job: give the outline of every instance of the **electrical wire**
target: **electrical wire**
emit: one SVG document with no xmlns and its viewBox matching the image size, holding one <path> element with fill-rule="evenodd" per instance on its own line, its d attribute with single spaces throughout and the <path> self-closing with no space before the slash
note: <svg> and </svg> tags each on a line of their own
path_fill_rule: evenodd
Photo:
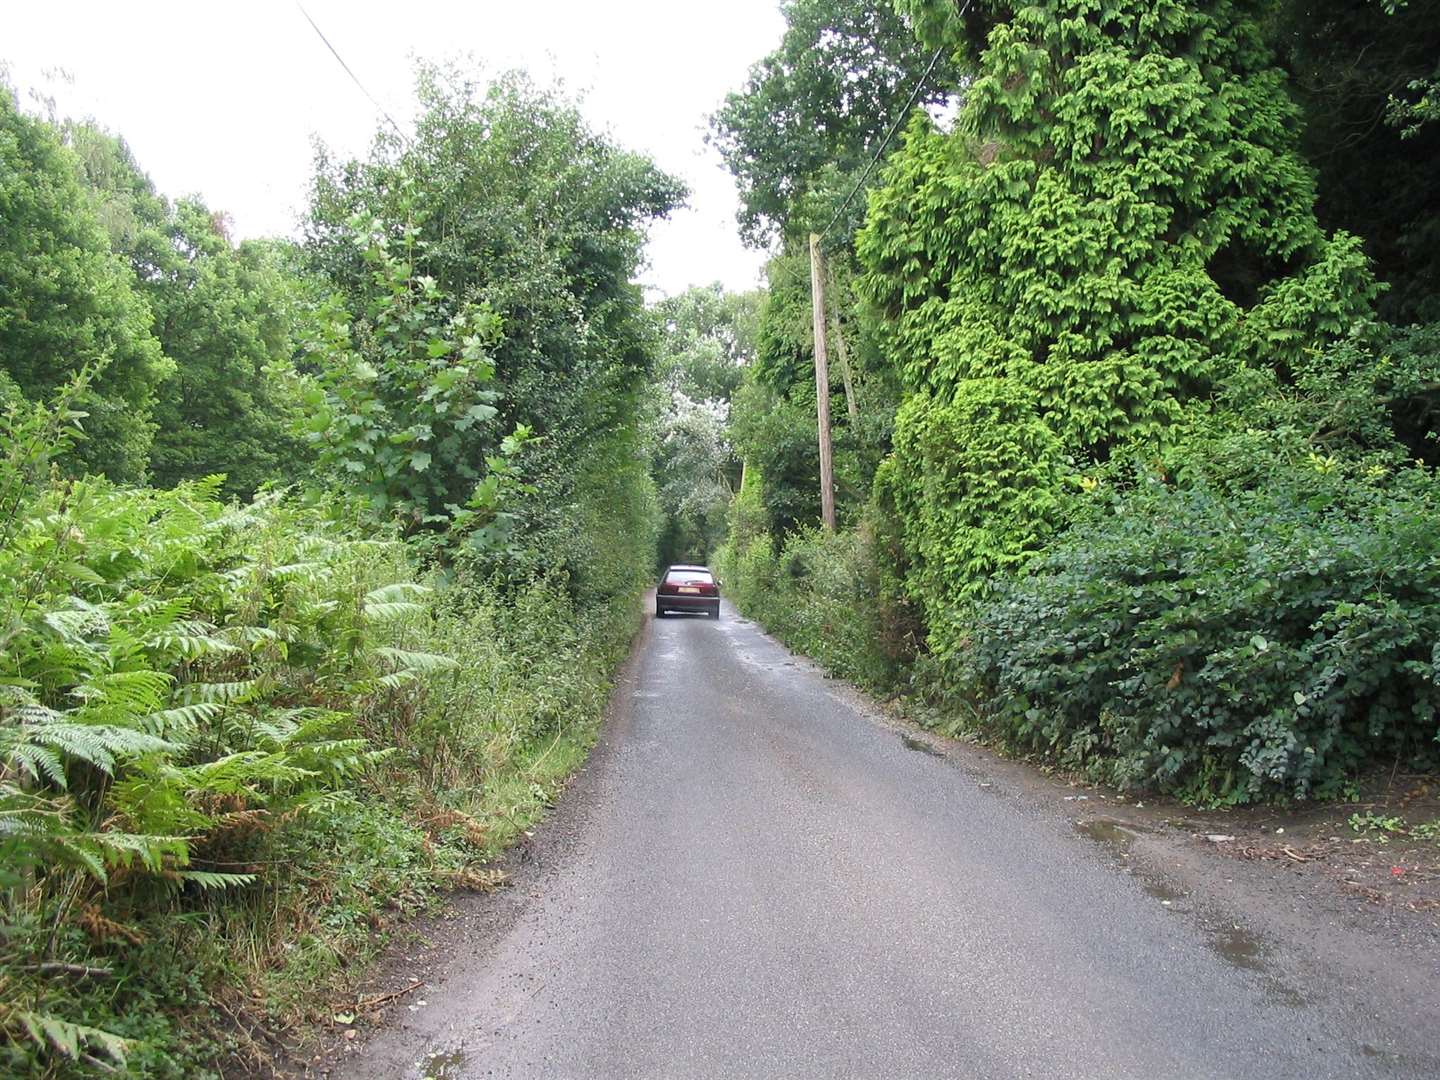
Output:
<svg viewBox="0 0 1440 1080">
<path fill-rule="evenodd" d="M 390 114 L 369 91 L 335 48 L 302 4 L 297 0 L 296 6 L 337 61 L 359 89 L 387 121 L 404 142 L 408 144 L 411 140 L 402 130 Z"/>
<path fill-rule="evenodd" d="M 819 235 L 823 239 L 845 211 L 856 194 L 864 185 L 870 174 L 914 105 L 945 49 L 943 44 L 932 57 L 925 71 L 917 82 L 907 102 L 897 115 L 884 139 L 857 182 Z M 973 0 L 965 0 L 957 15 L 957 19 L 963 19 Z"/>
</svg>

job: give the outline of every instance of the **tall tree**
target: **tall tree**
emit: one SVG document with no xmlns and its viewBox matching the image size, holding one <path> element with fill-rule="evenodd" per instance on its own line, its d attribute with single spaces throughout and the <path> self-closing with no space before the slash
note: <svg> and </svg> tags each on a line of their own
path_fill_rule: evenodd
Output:
<svg viewBox="0 0 1440 1080">
<path fill-rule="evenodd" d="M 264 481 L 294 478 L 305 468 L 309 454 L 293 432 L 300 406 L 291 364 L 305 315 L 304 292 L 288 243 L 281 241 L 230 242 L 223 217 L 194 197 L 173 202 L 159 194 L 123 140 L 91 124 L 70 123 L 65 130 L 113 249 L 128 260 L 153 314 L 153 332 L 175 368 L 157 389 L 150 467 L 153 480 L 162 487 L 212 474 L 225 474 L 225 493 L 249 497 Z"/>
<path fill-rule="evenodd" d="M 589 128 L 573 105 L 514 74 L 485 86 L 459 69 L 423 68 L 418 86 L 423 112 L 412 142 L 381 134 L 368 161 L 334 162 L 321 155 L 315 179 L 306 243 L 312 263 L 340 287 L 362 352 L 371 338 L 372 306 L 389 286 L 365 257 L 370 243 L 355 244 L 354 221 L 376 222 L 390 248 L 452 305 L 450 314 L 483 310 L 499 327 L 485 352 L 493 367 L 494 421 L 457 434 L 453 445 L 435 448 L 425 466 L 484 461 L 517 426 L 537 436 L 525 463 L 532 492 L 520 509 L 531 543 L 554 567 L 568 567 L 578 589 L 602 573 L 592 538 L 578 532 L 591 500 L 617 498 L 607 479 L 589 471 L 622 444 L 631 462 L 639 428 L 639 401 L 655 358 L 656 332 L 633 277 L 639 267 L 647 225 L 680 203 L 684 188 L 646 158 L 622 149 Z M 614 529 L 638 535 L 642 524 L 616 520 Z M 640 508 L 645 500 L 637 494 L 616 503 Z M 632 478 L 646 482 L 643 455 Z M 463 503 L 468 492 L 455 490 L 449 502 Z"/>
<path fill-rule="evenodd" d="M 680 392 L 697 401 L 730 401 L 741 380 L 744 366 L 753 360 L 755 352 L 756 323 L 761 297 L 760 292 L 728 293 L 718 282 L 708 286 L 696 286 L 656 304 L 654 309 L 662 325 L 661 352 L 657 361 L 656 378 L 673 392 Z"/>
<path fill-rule="evenodd" d="M 70 455 L 74 468 L 106 474 L 116 480 L 138 481 L 145 475 L 154 429 L 151 414 L 157 389 L 171 369 L 151 331 L 152 314 L 125 261 L 112 252 L 108 238 L 80 181 L 77 161 L 50 124 L 22 113 L 9 93 L 0 87 L 0 396 L 16 393 L 33 400 L 44 399 L 81 368 L 94 367 L 99 372 L 78 406 L 89 414 L 83 424 L 86 436 Z"/>
<path fill-rule="evenodd" d="M 752 245 L 763 246 L 777 237 L 802 238 L 807 231 L 821 227 L 838 209 L 842 199 L 880 145 L 890 122 L 928 67 L 931 56 L 890 4 L 859 0 L 787 0 L 781 5 L 787 28 L 780 46 L 755 64 L 742 91 L 731 93 L 710 120 L 711 136 L 741 188 L 740 235 Z M 934 107 L 947 101 L 957 89 L 959 69 L 943 56 L 918 101 Z M 863 216 L 863 200 L 856 200 L 840 233 L 848 237 Z"/>
</svg>

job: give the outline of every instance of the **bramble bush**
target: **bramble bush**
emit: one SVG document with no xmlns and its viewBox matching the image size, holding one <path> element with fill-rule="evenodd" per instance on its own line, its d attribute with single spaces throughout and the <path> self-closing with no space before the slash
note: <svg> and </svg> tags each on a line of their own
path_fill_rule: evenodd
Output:
<svg viewBox="0 0 1440 1080">
<path fill-rule="evenodd" d="M 1440 764 L 1436 709 L 1440 704 L 1440 534 L 1435 530 L 1437 483 L 1431 471 L 1415 466 L 1389 476 L 1375 463 L 1348 465 L 1311 455 L 1298 463 L 1273 459 L 1263 486 L 1230 487 L 1201 478 L 1178 488 L 1149 471 L 1127 489 L 1097 496 L 1097 504 L 1019 578 L 999 585 L 993 597 L 973 609 L 968 642 L 934 667 L 930 681 L 934 696 L 968 700 L 974 722 L 1019 748 L 1042 751 L 1099 781 L 1176 793 L 1190 801 L 1219 804 L 1287 797 L 1333 797 L 1368 766 L 1399 761 L 1418 768 Z M 1265 437 L 1252 433 L 1241 440 L 1252 457 L 1263 459 Z"/>
</svg>

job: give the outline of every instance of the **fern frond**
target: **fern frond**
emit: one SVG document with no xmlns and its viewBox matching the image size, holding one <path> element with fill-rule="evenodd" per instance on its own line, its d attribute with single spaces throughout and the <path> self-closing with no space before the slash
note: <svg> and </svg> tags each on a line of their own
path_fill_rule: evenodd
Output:
<svg viewBox="0 0 1440 1080">
<path fill-rule="evenodd" d="M 56 751 L 48 747 L 31 743 L 19 743 L 9 749 L 9 762 L 20 769 L 34 780 L 47 779 L 59 789 L 63 790 L 68 786 L 61 757 Z"/>
<path fill-rule="evenodd" d="M 154 651 L 185 661 L 192 661 L 209 656 L 238 652 L 237 646 L 211 634 L 196 632 L 164 632 L 145 639 L 144 644 Z"/>
<path fill-rule="evenodd" d="M 191 882 L 206 890 L 211 890 L 240 887 L 252 884 L 258 879 L 256 874 L 223 873 L 197 870 L 178 871 L 176 876 L 182 881 Z"/>
<path fill-rule="evenodd" d="M 163 671 L 147 670 L 112 671 L 96 674 L 72 690 L 72 696 L 83 703 L 87 712 L 101 713 L 112 718 L 137 717 L 158 711 L 166 705 L 173 677 Z"/>
<path fill-rule="evenodd" d="M 166 732 L 179 736 L 189 736 L 202 724 L 212 721 L 224 711 L 225 705 L 218 702 L 198 702 L 193 704 L 179 706 L 150 713 L 137 721 L 137 727 L 157 736 Z"/>
<path fill-rule="evenodd" d="M 231 754 L 214 761 L 177 770 L 178 774 L 194 789 L 226 794 L 231 794 L 247 790 L 250 785 L 258 782 L 293 783 L 313 778 L 317 775 L 315 771 L 291 764 L 288 753 L 249 750 Z"/>
<path fill-rule="evenodd" d="M 63 640 L 76 643 L 87 638 L 104 636 L 109 630 L 110 623 L 107 613 L 100 607 L 73 596 L 67 598 L 68 606 L 43 613 L 39 621 Z"/>
<path fill-rule="evenodd" d="M 185 837 L 129 833 L 99 830 L 56 835 L 53 841 L 80 860 L 103 885 L 106 879 L 105 868 L 120 866 L 129 867 L 137 862 L 152 873 L 161 873 L 170 859 L 183 865 L 188 859 L 188 843 Z"/>
<path fill-rule="evenodd" d="M 253 721 L 252 729 L 257 736 L 270 742 L 273 748 L 282 748 L 291 744 L 317 739 L 330 733 L 339 725 L 350 718 L 350 714 L 311 707 L 273 711 Z"/>
<path fill-rule="evenodd" d="M 179 690 L 184 703 L 237 704 L 251 700 L 260 688 L 260 681 L 255 679 L 215 683 L 197 682 L 183 685 Z"/>
<path fill-rule="evenodd" d="M 119 1067 L 125 1067 L 130 1041 L 101 1029 L 75 1023 L 51 1014 L 16 1008 L 11 1008 L 6 1019 L 12 1017 L 36 1045 L 43 1049 L 54 1049 L 72 1061 L 80 1061 L 82 1051 L 98 1051 L 106 1055 Z"/>
<path fill-rule="evenodd" d="M 428 594 L 431 590 L 425 586 L 410 582 L 396 582 L 372 590 L 365 595 L 364 604 L 367 609 L 373 604 L 387 604 L 409 600 L 415 600 Z"/>
<path fill-rule="evenodd" d="M 380 647 L 374 650 L 376 655 L 390 662 L 398 670 L 409 670 L 417 673 L 426 674 L 447 670 L 452 670 L 458 666 L 455 660 L 447 656 L 440 654 L 406 650 L 390 647 Z"/>
<path fill-rule="evenodd" d="M 394 621 L 403 617 L 420 614 L 425 611 L 424 605 L 410 602 L 367 602 L 364 607 L 364 615 L 368 621 L 380 623 Z"/>
<path fill-rule="evenodd" d="M 112 775 L 117 760 L 152 753 L 171 752 L 178 748 L 172 743 L 134 728 L 69 722 L 27 726 L 13 731 L 15 741 L 8 751 L 14 756 L 22 745 L 32 745 L 49 748 L 56 753 L 81 761 Z"/>
</svg>

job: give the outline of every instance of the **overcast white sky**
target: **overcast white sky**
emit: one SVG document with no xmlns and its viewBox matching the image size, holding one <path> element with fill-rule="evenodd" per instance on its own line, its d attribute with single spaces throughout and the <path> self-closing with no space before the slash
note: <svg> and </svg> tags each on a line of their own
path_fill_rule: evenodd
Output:
<svg viewBox="0 0 1440 1080">
<path fill-rule="evenodd" d="M 315 134 L 341 154 L 363 154 L 381 118 L 306 22 L 294 0 L 50 0 L 7 4 L 0 33 L 0 59 L 23 99 L 35 87 L 56 98 L 61 115 L 88 116 L 124 136 L 161 191 L 172 196 L 199 193 L 212 207 L 230 212 L 239 235 L 291 234 L 306 189 Z M 691 206 L 653 229 L 646 283 L 668 293 L 717 280 L 736 290 L 757 285 L 762 256 L 742 248 L 736 236 L 734 189 L 717 156 L 703 144 L 704 119 L 729 90 L 740 87 L 750 64 L 777 45 L 784 26 L 775 0 L 732 0 L 724 4 L 691 0 L 471 0 L 413 0 L 403 3 L 362 0 L 305 0 L 305 8 L 372 94 L 405 127 L 413 118 L 412 56 L 438 59 L 471 53 L 487 72 L 522 66 L 541 82 L 560 77 L 569 90 L 583 93 L 585 115 L 627 148 L 644 151 L 691 187 Z"/>
</svg>

